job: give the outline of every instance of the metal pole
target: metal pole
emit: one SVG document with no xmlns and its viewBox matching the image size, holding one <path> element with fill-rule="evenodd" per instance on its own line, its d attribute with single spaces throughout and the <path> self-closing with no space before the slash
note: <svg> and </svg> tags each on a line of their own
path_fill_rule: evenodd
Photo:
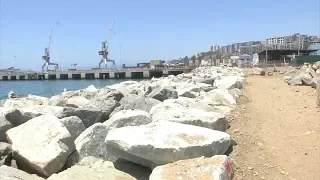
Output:
<svg viewBox="0 0 320 180">
<path fill-rule="evenodd" d="M 119 58 L 120 69 L 122 67 L 121 62 L 122 54 L 121 49 L 122 51 L 122 45 L 119 45 L 120 51 L 120 60 Z"/>
<path fill-rule="evenodd" d="M 300 34 L 299 32 L 298 45 L 298 56 L 300 56 L 300 45 L 301 47 L 300 40 Z"/>
</svg>

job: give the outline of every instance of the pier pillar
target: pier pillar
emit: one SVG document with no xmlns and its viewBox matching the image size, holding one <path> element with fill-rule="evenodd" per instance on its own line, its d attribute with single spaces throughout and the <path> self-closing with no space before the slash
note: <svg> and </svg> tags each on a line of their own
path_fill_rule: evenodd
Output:
<svg viewBox="0 0 320 180">
<path fill-rule="evenodd" d="M 29 80 L 29 75 L 25 75 L 25 79 L 24 77 L 25 80 Z"/>
<path fill-rule="evenodd" d="M 3 80 L 3 78 L 4 77 L 0 76 L 0 80 Z"/>
<path fill-rule="evenodd" d="M 20 80 L 20 76 L 18 75 L 16 75 L 16 80 Z"/>
<path fill-rule="evenodd" d="M 8 76 L 8 80 L 11 80 L 11 76 L 9 74 Z"/>
<path fill-rule="evenodd" d="M 72 79 L 72 73 L 68 73 L 68 79 Z"/>
<path fill-rule="evenodd" d="M 56 79 L 59 80 L 60 78 L 60 74 L 58 74 L 60 73 L 56 74 Z"/>
<path fill-rule="evenodd" d="M 114 72 L 110 72 L 109 75 L 110 78 L 113 79 L 115 78 L 115 73 Z"/>
<path fill-rule="evenodd" d="M 131 73 L 132 72 L 129 71 L 125 72 L 126 78 L 131 78 Z"/>
<path fill-rule="evenodd" d="M 94 79 L 99 79 L 99 73 L 94 73 Z"/>
<path fill-rule="evenodd" d="M 44 77 L 45 80 L 48 80 L 49 78 L 49 74 L 45 74 Z"/>
<path fill-rule="evenodd" d="M 81 73 L 81 79 L 86 79 L 86 74 L 85 73 Z"/>
<path fill-rule="evenodd" d="M 143 77 L 146 78 L 150 78 L 150 72 L 148 71 L 143 71 Z"/>
</svg>

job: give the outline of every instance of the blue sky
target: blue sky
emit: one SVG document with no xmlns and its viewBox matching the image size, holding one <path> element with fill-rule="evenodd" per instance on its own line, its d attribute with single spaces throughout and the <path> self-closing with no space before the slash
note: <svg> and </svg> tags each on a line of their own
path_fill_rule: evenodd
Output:
<svg viewBox="0 0 320 180">
<path fill-rule="evenodd" d="M 203 51 L 207 51 L 210 45 L 215 44 L 225 45 L 237 42 L 253 40 L 263 40 L 269 36 L 278 35 L 285 35 L 300 32 L 305 34 L 320 35 L 320 0 L 271 0 L 267 1 L 251 0 L 231 0 L 227 1 L 201 0 L 196 1 L 192 0 L 101 0 L 53 0 L 49 1 L 43 0 L 0 0 L 1 5 L 0 18 L 0 68 L 14 66 L 23 69 L 40 70 L 43 63 L 42 57 L 44 49 L 48 44 L 48 38 L 51 28 L 53 32 L 53 41 L 50 61 L 60 63 L 63 69 L 70 68 L 71 63 L 78 63 L 78 67 L 96 67 L 100 59 L 98 52 L 101 47 L 101 41 L 108 38 L 108 30 L 113 20 L 115 20 L 115 33 L 110 43 L 110 58 L 115 60 L 119 65 L 120 49 L 118 45 L 122 45 L 122 62 L 132 66 L 138 62 L 147 62 L 153 59 L 162 59 L 166 60 L 181 57 Z M 13 56 L 17 57 L 15 61 Z"/>
</svg>

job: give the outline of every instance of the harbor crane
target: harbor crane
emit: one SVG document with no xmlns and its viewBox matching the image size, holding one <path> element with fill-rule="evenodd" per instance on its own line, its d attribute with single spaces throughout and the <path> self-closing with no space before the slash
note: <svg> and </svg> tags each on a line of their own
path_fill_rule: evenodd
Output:
<svg viewBox="0 0 320 180">
<path fill-rule="evenodd" d="M 101 64 L 104 63 L 105 63 L 105 68 L 107 68 L 107 62 L 111 62 L 112 63 L 112 67 L 116 67 L 115 62 L 114 60 L 108 59 L 108 48 L 111 38 L 113 32 L 114 20 L 111 26 L 109 35 L 109 39 L 105 41 L 102 41 L 102 47 L 100 52 L 99 50 L 99 55 L 102 55 L 101 60 L 99 64 L 99 69 L 101 69 Z"/>
<path fill-rule="evenodd" d="M 44 72 L 44 68 L 46 67 L 48 72 L 48 66 L 50 65 L 54 65 L 55 67 L 55 72 L 59 67 L 57 63 L 51 63 L 50 60 L 50 51 L 52 35 L 52 30 L 51 30 L 49 38 L 49 43 L 48 47 L 44 49 L 45 53 L 44 57 L 43 55 L 42 58 L 45 62 L 42 67 L 42 72 Z"/>
</svg>

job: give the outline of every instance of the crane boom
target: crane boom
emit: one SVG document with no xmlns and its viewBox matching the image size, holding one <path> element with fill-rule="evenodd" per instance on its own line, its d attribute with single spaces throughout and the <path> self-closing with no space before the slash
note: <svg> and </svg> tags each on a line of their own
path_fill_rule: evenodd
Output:
<svg viewBox="0 0 320 180">
<path fill-rule="evenodd" d="M 51 44 L 52 40 L 52 30 L 51 28 L 49 39 L 48 51 L 50 51 Z"/>
</svg>

